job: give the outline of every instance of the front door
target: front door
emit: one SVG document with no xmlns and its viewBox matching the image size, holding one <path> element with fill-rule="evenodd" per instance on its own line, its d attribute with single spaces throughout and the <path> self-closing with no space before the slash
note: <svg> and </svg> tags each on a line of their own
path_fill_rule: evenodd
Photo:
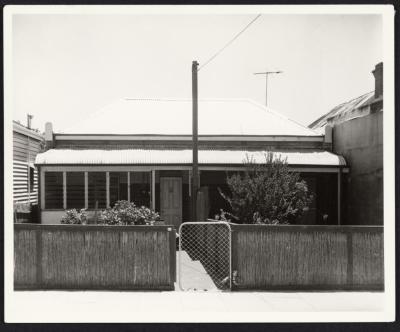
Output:
<svg viewBox="0 0 400 332">
<path fill-rule="evenodd" d="M 178 229 L 181 223 L 182 219 L 182 179 L 179 177 L 160 177 L 160 203 L 161 217 L 167 225 L 174 225 Z"/>
</svg>

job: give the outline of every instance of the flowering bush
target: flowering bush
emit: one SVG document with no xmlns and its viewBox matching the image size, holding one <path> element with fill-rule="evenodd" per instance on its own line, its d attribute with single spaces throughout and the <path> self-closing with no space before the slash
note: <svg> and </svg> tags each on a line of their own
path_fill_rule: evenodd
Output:
<svg viewBox="0 0 400 332">
<path fill-rule="evenodd" d="M 113 208 L 109 208 L 101 212 L 100 219 L 100 223 L 111 225 L 151 225 L 160 218 L 158 213 L 144 206 L 138 207 L 132 202 L 124 201 L 123 200 L 116 203 Z"/>
<path fill-rule="evenodd" d="M 245 174 L 235 174 L 227 178 L 227 183 L 232 195 L 225 194 L 220 189 L 220 194 L 230 205 L 232 209 L 231 213 L 222 211 L 218 219 L 229 221 L 233 219 L 236 222 L 258 224 L 286 224 L 295 223 L 302 214 L 308 210 L 308 206 L 312 202 L 313 196 L 309 191 L 306 182 L 300 179 L 299 173 L 291 171 L 288 166 L 286 161 L 279 158 L 274 158 L 273 152 L 265 155 L 265 164 L 255 164 L 252 159 L 247 158 Z"/>
<path fill-rule="evenodd" d="M 86 211 L 85 209 L 81 209 L 79 212 L 75 209 L 70 209 L 72 210 L 67 210 L 65 214 L 61 219 L 61 223 L 64 224 L 86 224 L 87 222 L 87 216 Z"/>
</svg>

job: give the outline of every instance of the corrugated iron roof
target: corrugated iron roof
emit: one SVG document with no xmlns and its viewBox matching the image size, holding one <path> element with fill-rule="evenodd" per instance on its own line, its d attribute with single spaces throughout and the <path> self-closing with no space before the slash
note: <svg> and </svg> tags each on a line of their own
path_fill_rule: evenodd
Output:
<svg viewBox="0 0 400 332">
<path fill-rule="evenodd" d="M 337 119 L 342 118 L 351 118 L 351 113 L 362 108 L 366 105 L 370 103 L 374 98 L 374 92 L 370 92 L 365 94 L 346 102 L 339 105 L 335 107 L 330 111 L 326 114 L 322 116 L 309 125 L 309 127 L 317 132 L 320 132 L 319 128 L 324 128 L 329 120 Z M 357 118 L 357 113 L 353 115 Z"/>
<path fill-rule="evenodd" d="M 159 135 L 192 135 L 192 99 L 145 99 L 125 98 L 105 107 L 87 118 L 81 120 L 75 125 L 62 132 L 68 134 L 82 134 Z M 264 106 L 246 99 L 200 99 L 198 110 L 199 117 L 198 122 L 198 135 L 237 135 L 306 136 L 321 136 L 312 130 Z"/>
<path fill-rule="evenodd" d="M 129 149 L 109 150 L 99 150 L 95 149 L 83 150 L 61 149 L 51 149 L 36 156 L 36 164 L 43 165 L 60 165 L 64 164 L 83 165 L 119 165 L 123 164 L 128 165 L 155 165 L 178 164 L 192 164 L 192 150 L 188 149 L 180 150 Z M 199 164 L 219 164 L 221 165 L 242 164 L 248 155 L 257 163 L 263 163 L 266 151 L 226 150 L 199 150 Z M 288 163 L 294 165 L 344 166 L 345 162 L 344 158 L 327 151 L 312 151 L 298 152 L 276 151 L 274 155 L 286 158 Z"/>
</svg>

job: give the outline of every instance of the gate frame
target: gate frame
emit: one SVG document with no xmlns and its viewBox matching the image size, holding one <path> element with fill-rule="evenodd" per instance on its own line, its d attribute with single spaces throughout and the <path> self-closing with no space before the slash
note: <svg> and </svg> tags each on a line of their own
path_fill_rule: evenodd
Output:
<svg viewBox="0 0 400 332">
<path fill-rule="evenodd" d="M 222 224 L 226 225 L 229 231 L 229 291 L 233 290 L 232 289 L 232 229 L 230 223 L 223 221 L 193 221 L 189 222 L 184 222 L 179 226 L 178 235 L 179 233 L 178 260 L 178 285 L 181 291 L 189 291 L 182 287 L 181 280 L 182 282 L 181 269 L 181 255 L 182 249 L 181 251 L 182 245 L 182 226 L 192 224 L 196 224 L 196 225 L 200 224 L 207 225 Z"/>
</svg>

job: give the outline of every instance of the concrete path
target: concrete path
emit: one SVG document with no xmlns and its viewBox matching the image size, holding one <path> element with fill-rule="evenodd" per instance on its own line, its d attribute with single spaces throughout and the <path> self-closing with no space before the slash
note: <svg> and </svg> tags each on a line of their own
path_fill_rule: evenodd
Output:
<svg viewBox="0 0 400 332">
<path fill-rule="evenodd" d="M 200 261 L 193 261 L 185 251 L 177 251 L 177 264 L 179 264 L 180 272 L 178 267 L 177 279 L 181 275 L 181 285 L 184 290 L 211 291 L 219 291 L 209 275 L 207 273 Z M 175 291 L 182 291 L 177 283 L 175 283 Z"/>
</svg>

